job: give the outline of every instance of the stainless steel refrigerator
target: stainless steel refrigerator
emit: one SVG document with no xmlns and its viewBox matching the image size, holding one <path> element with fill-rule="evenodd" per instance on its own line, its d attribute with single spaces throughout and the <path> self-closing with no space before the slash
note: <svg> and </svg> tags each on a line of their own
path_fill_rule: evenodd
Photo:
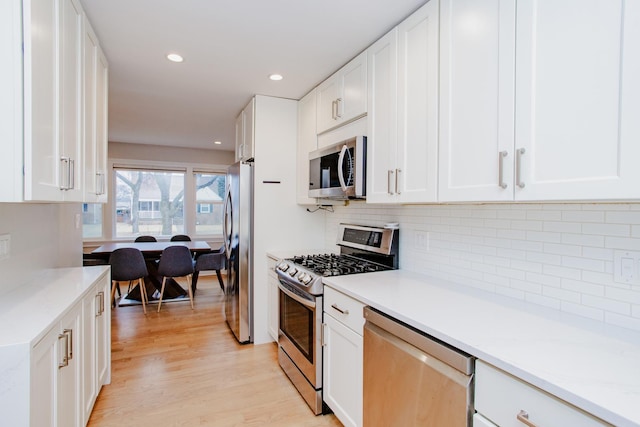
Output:
<svg viewBox="0 0 640 427">
<path fill-rule="evenodd" d="M 227 279 L 225 287 L 225 299 L 224 308 L 226 321 L 240 343 L 253 342 L 253 276 L 253 259 L 252 255 L 253 239 L 253 164 L 239 162 L 229 166 L 227 174 L 227 188 L 223 222 L 227 260 Z"/>
</svg>

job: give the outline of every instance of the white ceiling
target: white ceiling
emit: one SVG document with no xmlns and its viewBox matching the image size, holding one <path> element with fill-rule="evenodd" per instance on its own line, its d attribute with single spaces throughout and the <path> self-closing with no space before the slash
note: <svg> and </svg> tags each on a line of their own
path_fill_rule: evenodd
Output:
<svg viewBox="0 0 640 427">
<path fill-rule="evenodd" d="M 254 94 L 259 94 L 298 99 L 427 1 L 421 0 L 81 0 L 109 62 L 109 141 L 229 150 L 234 150 L 234 118 Z M 169 62 L 164 56 L 175 51 L 186 59 L 180 64 Z M 268 76 L 273 73 L 284 74 L 284 80 L 277 82 L 269 81 Z M 221 140 L 223 145 L 213 145 L 214 140 Z"/>
</svg>

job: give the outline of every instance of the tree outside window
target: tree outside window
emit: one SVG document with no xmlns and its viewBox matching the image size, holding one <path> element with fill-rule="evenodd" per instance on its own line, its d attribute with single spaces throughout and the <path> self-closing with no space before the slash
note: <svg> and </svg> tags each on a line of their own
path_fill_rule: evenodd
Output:
<svg viewBox="0 0 640 427">
<path fill-rule="evenodd" d="M 115 205 L 116 213 L 116 222 L 115 237 L 130 237 L 141 235 L 167 236 L 184 233 L 184 172 L 178 172 L 116 169 Z"/>
<path fill-rule="evenodd" d="M 222 234 L 223 204 L 225 195 L 226 181 L 226 177 L 224 174 L 202 173 L 194 173 L 194 179 L 196 194 L 196 212 L 195 235 L 217 235 Z"/>
</svg>

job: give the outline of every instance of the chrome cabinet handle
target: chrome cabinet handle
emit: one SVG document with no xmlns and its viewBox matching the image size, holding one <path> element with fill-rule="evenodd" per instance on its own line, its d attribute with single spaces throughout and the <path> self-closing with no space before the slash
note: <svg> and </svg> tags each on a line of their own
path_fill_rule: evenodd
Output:
<svg viewBox="0 0 640 427">
<path fill-rule="evenodd" d="M 528 419 L 529 415 L 525 410 L 520 410 L 516 417 L 516 419 L 529 427 L 537 427 L 537 425 Z"/>
<path fill-rule="evenodd" d="M 59 362 L 58 367 L 60 369 L 65 367 L 69 365 L 69 360 L 73 359 L 72 358 L 72 350 L 69 349 L 72 347 L 72 339 L 71 330 L 67 329 L 64 329 L 62 334 L 58 334 L 58 340 L 63 339 L 65 340 L 64 347 L 64 355 L 62 361 L 63 362 Z"/>
<path fill-rule="evenodd" d="M 101 291 L 96 295 L 96 298 L 98 302 L 98 306 L 95 317 L 99 317 L 100 316 L 104 313 L 104 293 L 105 292 Z"/>
<path fill-rule="evenodd" d="M 340 108 L 342 104 L 342 98 L 338 98 L 336 101 L 336 119 L 341 118 L 342 118 L 342 115 L 340 111 Z"/>
<path fill-rule="evenodd" d="M 70 190 L 69 183 L 70 185 L 69 174 L 69 167 L 70 157 L 61 157 L 60 160 L 62 164 L 60 171 L 60 179 L 61 183 L 60 188 L 62 190 Z"/>
<path fill-rule="evenodd" d="M 394 172 L 393 170 L 388 170 L 388 194 L 392 195 L 394 194 L 392 190 L 390 189 L 392 188 L 391 181 L 391 177 Z"/>
<path fill-rule="evenodd" d="M 337 100 L 333 100 L 332 103 L 332 119 L 335 120 L 337 119 Z"/>
<path fill-rule="evenodd" d="M 335 303 L 331 305 L 332 308 L 340 313 L 344 315 L 348 315 L 349 313 L 350 312 L 346 309 L 344 310 L 338 307 Z"/>
<path fill-rule="evenodd" d="M 501 151 L 497 154 L 499 154 L 499 171 L 498 184 L 502 189 L 506 189 L 508 186 L 504 181 L 504 175 L 503 177 L 504 169 L 504 158 L 508 155 L 508 151 Z"/>
<path fill-rule="evenodd" d="M 399 183 L 399 176 L 401 172 L 401 169 L 396 169 L 395 178 L 395 191 L 397 195 L 401 194 L 398 183 Z"/>
<path fill-rule="evenodd" d="M 68 349 L 69 345 L 68 340 L 68 334 L 64 333 L 58 335 L 58 340 L 64 339 L 65 341 L 65 352 L 62 361 L 63 362 L 59 362 L 58 367 L 60 369 L 69 365 L 68 359 Z"/>
<path fill-rule="evenodd" d="M 64 333 L 69 335 L 68 346 L 68 358 L 69 360 L 73 359 L 73 330 L 71 329 L 64 329 L 63 332 Z"/>
<path fill-rule="evenodd" d="M 321 334 L 321 347 L 323 347 L 327 345 L 325 337 L 326 335 L 326 329 L 327 325 L 326 323 L 322 323 Z"/>
<path fill-rule="evenodd" d="M 525 152 L 525 148 L 521 148 L 516 151 L 516 184 L 519 188 L 523 188 L 525 187 L 525 183 L 521 180 L 521 159 L 523 154 L 524 156 Z"/>
<path fill-rule="evenodd" d="M 75 189 L 75 163 L 74 159 L 69 158 L 69 180 L 70 186 L 69 184 L 69 189 Z"/>
</svg>

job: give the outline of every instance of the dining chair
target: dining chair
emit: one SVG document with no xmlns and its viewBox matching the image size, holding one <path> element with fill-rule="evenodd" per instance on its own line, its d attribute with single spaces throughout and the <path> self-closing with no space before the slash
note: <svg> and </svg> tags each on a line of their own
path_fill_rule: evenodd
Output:
<svg viewBox="0 0 640 427">
<path fill-rule="evenodd" d="M 193 301 L 193 293 L 191 283 L 192 276 L 194 272 L 194 262 L 192 258 L 191 251 L 185 246 L 169 246 L 163 250 L 158 267 L 158 271 L 159 275 L 163 276 L 162 284 L 157 311 L 160 312 L 164 292 L 167 278 L 185 277 L 188 285 L 187 288 L 192 310 L 194 308 Z"/>
<path fill-rule="evenodd" d="M 129 282 L 136 281 L 140 289 L 141 300 L 144 312 L 146 315 L 146 305 L 148 301 L 144 279 L 148 274 L 145 260 L 140 250 L 133 248 L 120 248 L 113 251 L 108 259 L 111 266 L 111 277 L 112 281 L 111 298 L 112 303 L 115 304 L 115 292 L 119 282 Z"/>
<path fill-rule="evenodd" d="M 170 238 L 170 241 L 191 241 L 191 239 L 188 235 L 184 235 L 183 234 L 179 235 L 175 235 Z"/>
<path fill-rule="evenodd" d="M 224 269 L 226 264 L 225 247 L 223 244 L 218 250 L 202 254 L 201 254 L 196 258 L 195 269 L 193 276 L 193 292 L 195 292 L 200 271 L 215 271 L 221 288 L 224 291 L 224 284 L 220 270 Z"/>
<path fill-rule="evenodd" d="M 157 242 L 157 240 L 154 236 L 146 235 L 142 235 L 135 238 L 134 242 Z"/>
</svg>

